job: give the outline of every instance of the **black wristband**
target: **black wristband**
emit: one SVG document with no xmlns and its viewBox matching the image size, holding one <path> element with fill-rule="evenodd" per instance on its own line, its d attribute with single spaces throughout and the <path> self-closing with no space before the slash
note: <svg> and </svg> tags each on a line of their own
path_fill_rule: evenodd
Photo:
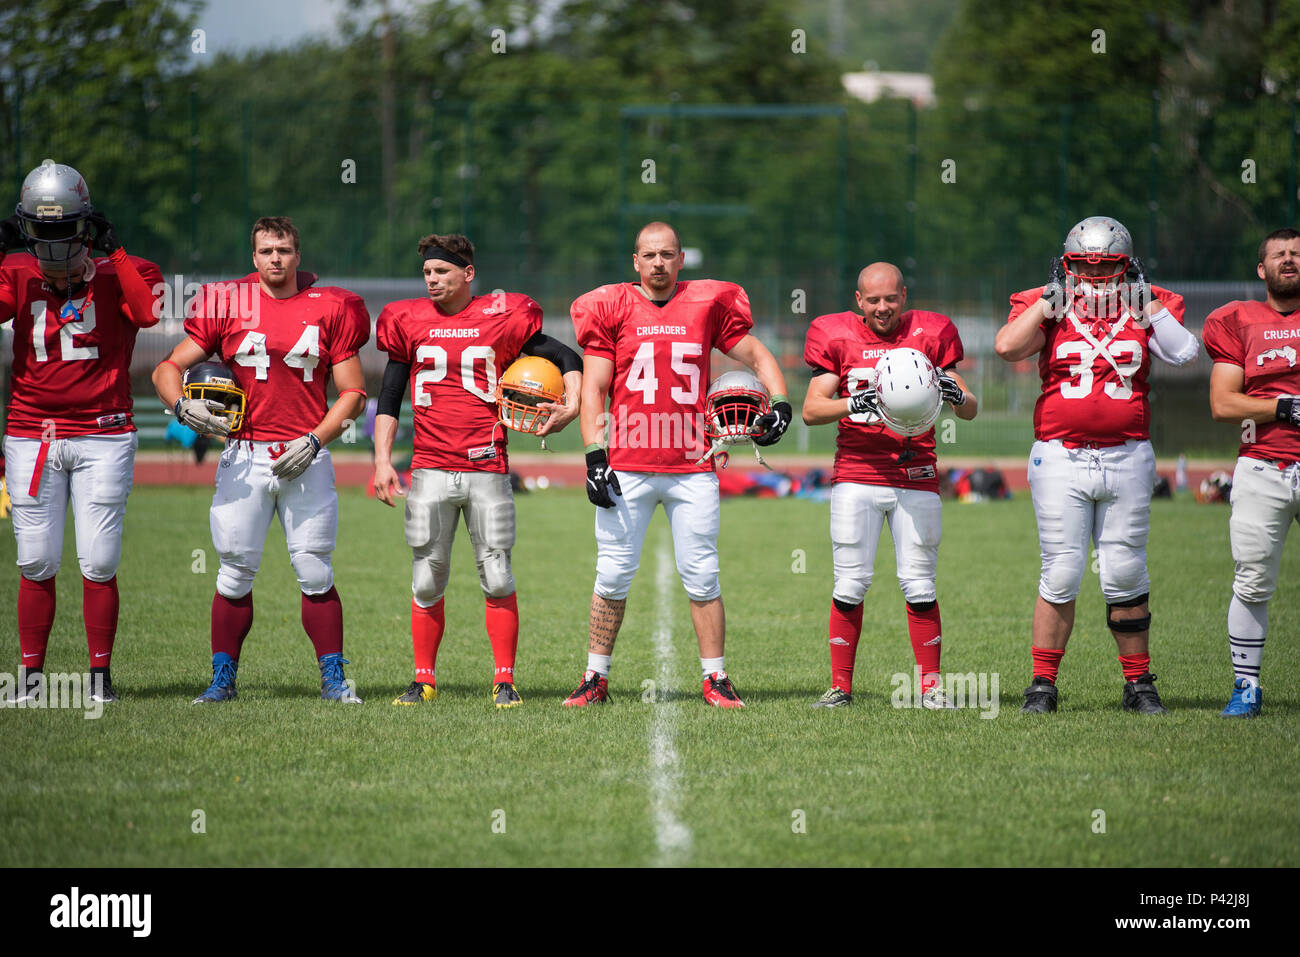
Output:
<svg viewBox="0 0 1300 957">
<path fill-rule="evenodd" d="M 1296 410 L 1297 398 L 1293 396 L 1284 396 L 1278 398 L 1275 414 L 1276 420 L 1291 423 L 1296 421 Z"/>
<path fill-rule="evenodd" d="M 602 448 L 587 452 L 585 457 L 588 470 L 597 467 L 603 467 L 608 466 L 608 459 L 606 450 Z"/>
</svg>

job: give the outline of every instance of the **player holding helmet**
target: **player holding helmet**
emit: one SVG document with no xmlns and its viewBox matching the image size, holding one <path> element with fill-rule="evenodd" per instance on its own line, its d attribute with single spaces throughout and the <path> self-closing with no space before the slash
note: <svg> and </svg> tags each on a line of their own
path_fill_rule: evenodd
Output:
<svg viewBox="0 0 1300 957">
<path fill-rule="evenodd" d="M 1147 544 L 1155 462 L 1149 438 L 1148 375 L 1151 355 L 1176 366 L 1196 359 L 1198 341 L 1182 327 L 1183 297 L 1147 283 L 1127 229 L 1110 217 L 1090 217 L 1076 224 L 1067 234 L 1062 256 L 1054 259 L 1048 285 L 1013 294 L 1008 322 L 998 331 L 994 349 L 1011 363 L 1037 355 L 1043 391 L 1036 405 L 1029 477 L 1041 548 L 1042 568 L 1033 624 L 1033 675 L 1023 712 L 1056 711 L 1058 668 L 1074 624 L 1075 604 L 1092 542 L 1097 548 L 1102 591 L 1108 606 L 1107 624 L 1116 639 L 1124 679 L 1123 709 L 1148 714 L 1166 714 L 1150 673 Z"/>
<path fill-rule="evenodd" d="M 522 703 L 513 681 L 520 620 L 510 558 L 515 539 L 515 507 L 507 467 L 505 423 L 544 436 L 557 432 L 578 416 L 582 362 L 573 350 L 541 332 L 543 311 L 533 299 L 517 293 L 472 294 L 474 246 L 464 235 L 429 235 L 418 242 L 428 296 L 388 304 L 378 317 L 378 347 L 389 355 L 375 422 L 376 496 L 390 508 L 403 492 L 390 458 L 404 394 L 410 382 L 415 430 L 412 482 L 405 504 L 405 538 L 413 550 L 411 624 L 416 680 L 392 703 L 409 706 L 436 698 L 436 657 L 445 626 L 444 601 L 454 537 L 463 512 L 485 598 L 485 622 L 494 657 L 493 699 L 499 709 Z M 565 401 L 540 401 L 551 396 L 559 385 Z M 532 365 L 547 361 L 559 367 L 560 373 Z M 503 396 L 502 422 L 498 420 L 497 395 Z M 510 365 L 521 354 L 539 358 Z M 550 373 L 562 374 L 562 385 L 550 380 Z"/>
<path fill-rule="evenodd" d="M 851 311 L 817 317 L 807 332 L 804 359 L 814 372 L 801 414 L 808 426 L 839 422 L 830 509 L 834 578 L 829 633 L 833 685 L 813 707 L 837 707 L 851 704 L 854 663 L 863 621 L 863 601 L 872 579 L 876 551 L 883 526 L 888 521 L 895 547 L 898 579 L 906 601 L 909 636 L 921 675 L 922 705 L 933 710 L 952 707 L 940 683 L 941 621 L 936 589 L 937 554 L 941 536 L 941 514 L 933 426 L 943 399 L 965 421 L 976 417 L 978 403 L 954 368 L 964 355 L 958 332 L 947 315 L 905 308 L 907 293 L 901 272 L 890 263 L 869 264 L 859 273 L 856 298 L 861 314 Z M 911 395 L 926 396 L 927 386 L 938 393 L 912 407 Z"/>
<path fill-rule="evenodd" d="M 634 265 L 641 282 L 605 285 L 578 298 L 570 308 L 578 340 L 585 350 L 581 428 L 587 452 L 587 493 L 596 510 L 597 576 L 591 604 L 587 667 L 581 684 L 563 703 L 571 707 L 606 702 L 611 657 L 650 518 L 657 504 L 663 504 L 671 526 L 677 567 L 691 604 L 691 614 L 700 649 L 705 701 L 727 709 L 744 707 L 724 670 L 724 610 L 720 592 L 716 543 L 720 519 L 718 484 L 700 423 L 705 411 L 711 349 L 716 348 L 750 367 L 771 398 L 771 409 L 755 422 L 754 443 L 765 446 L 776 443 L 789 425 L 791 413 L 780 368 L 768 350 L 753 336 L 748 297 L 740 285 L 710 280 L 676 281 L 684 260 L 679 236 L 669 224 L 654 221 L 641 229 L 634 243 Z M 611 429 L 608 452 L 604 445 L 607 399 Z"/>
<path fill-rule="evenodd" d="M 13 396 L 8 411 L 4 447 L 20 576 L 17 612 L 21 658 L 19 699 L 37 694 L 55 611 L 55 579 L 60 563 L 67 508 L 72 503 L 78 557 L 83 578 L 83 612 L 92 676 L 91 700 L 116 701 L 109 670 L 118 619 L 117 574 L 126 501 L 132 485 L 136 436 L 129 369 L 138 329 L 157 324 L 155 288 L 161 288 L 162 275 L 154 263 L 127 255 L 109 220 L 92 206 L 86 182 L 74 168 L 47 160 L 25 177 L 15 215 L 0 224 L 0 323 L 14 319 Z M 107 258 L 91 258 L 95 248 L 108 254 Z M 25 245 L 31 254 L 15 251 Z"/>
<path fill-rule="evenodd" d="M 1230 535 L 1235 572 L 1227 622 L 1235 685 L 1223 717 L 1255 717 L 1261 713 L 1260 667 L 1268 625 L 1268 605 L 1276 589 L 1283 547 L 1292 521 L 1300 521 L 1300 338 L 1300 230 L 1285 228 L 1270 233 L 1259 246 L 1257 274 L 1266 284 L 1266 301 L 1234 301 L 1214 310 L 1206 320 L 1203 336 L 1207 351 L 1214 361 L 1210 382 L 1211 411 L 1215 420 L 1242 423 L 1243 439 L 1232 481 Z"/>
<path fill-rule="evenodd" d="M 318 657 L 323 699 L 361 703 L 344 678 L 342 610 L 330 559 L 336 543 L 338 505 L 328 446 L 365 407 L 364 379 L 358 352 L 370 336 L 370 320 L 362 299 L 346 289 L 314 286 L 316 276 L 296 271 L 301 259 L 297 229 L 287 217 L 265 217 L 255 222 L 251 236 L 255 272 L 234 283 L 207 284 L 200 292 L 185 325 L 187 336 L 155 370 L 152 379 L 162 402 L 186 425 L 200 432 L 231 436 L 220 462 L 210 516 L 213 543 L 221 562 L 211 611 L 212 683 L 194 703 L 222 702 L 236 698 L 236 673 L 242 645 L 253 624 L 252 588 L 271 521 L 278 514 L 301 591 L 301 620 Z M 220 401 L 195 387 L 230 375 L 248 400 L 242 422 L 230 423 Z M 217 355 L 229 371 L 195 367 L 211 355 Z M 326 383 L 332 378 L 339 395 L 327 409 Z M 183 389 L 182 374 L 190 372 L 188 387 Z"/>
</svg>

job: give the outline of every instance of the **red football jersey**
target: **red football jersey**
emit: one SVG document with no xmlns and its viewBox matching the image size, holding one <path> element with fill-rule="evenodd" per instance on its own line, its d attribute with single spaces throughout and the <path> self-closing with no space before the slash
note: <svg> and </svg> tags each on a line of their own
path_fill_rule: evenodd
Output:
<svg viewBox="0 0 1300 957">
<path fill-rule="evenodd" d="M 163 288 L 160 267 L 139 257 L 125 257 L 133 264 L 149 295 L 137 295 L 132 307 L 115 263 L 106 257 L 94 260 L 95 273 L 84 294 L 67 308 L 67 300 L 48 287 L 34 257 L 26 253 L 9 253 L 0 264 L 0 323 L 14 319 L 13 388 L 6 429 L 8 435 L 33 438 L 47 437 L 45 422 L 53 423 L 53 439 L 96 434 L 120 434 L 136 430 L 131 423 L 133 404 L 129 370 L 138 328 L 157 323 L 152 290 Z"/>
<path fill-rule="evenodd" d="M 726 353 L 751 331 L 752 321 L 748 297 L 743 288 L 733 283 L 711 280 L 680 281 L 671 299 L 661 307 L 649 301 L 634 282 L 602 286 L 576 299 L 570 308 L 577 339 L 587 354 L 604 357 L 615 363 L 610 390 L 610 424 L 609 461 L 613 468 L 626 471 L 676 473 L 712 471 L 714 461 L 696 462 L 711 446 L 703 431 L 712 348 Z"/>
<path fill-rule="evenodd" d="M 868 327 L 862 315 L 850 311 L 822 316 L 813 321 L 806 335 L 804 359 L 814 369 L 840 376 L 839 395 L 845 397 L 874 381 L 872 370 L 888 351 L 903 347 L 916 349 L 926 355 L 939 371 L 959 363 L 965 354 L 956 328 L 947 316 L 929 311 L 910 310 L 903 313 L 896 331 L 889 337 L 878 336 Z M 933 429 L 910 440 L 898 435 L 867 413 L 858 413 L 839 420 L 832 482 L 850 482 L 938 492 L 936 445 Z M 912 455 L 899 461 L 909 449 Z"/>
<path fill-rule="evenodd" d="M 317 426 L 327 413 L 326 385 L 333 365 L 355 356 L 370 336 L 370 317 L 360 296 L 341 288 L 307 286 L 288 299 L 274 299 L 262 290 L 255 273 L 232 283 L 215 283 L 204 286 L 193 302 L 184 330 L 208 355 L 218 354 L 248 397 L 244 426 L 234 437 L 256 441 L 291 441 Z"/>
<path fill-rule="evenodd" d="M 404 300 L 387 304 L 379 316 L 376 332 L 378 347 L 396 361 L 409 364 L 415 438 L 412 467 L 460 471 L 506 472 L 508 464 L 506 451 L 507 429 L 498 423 L 496 392 L 499 375 L 513 362 L 525 342 L 542 329 L 542 309 L 527 295 L 507 293 L 473 297 L 464 309 L 453 315 L 444 314 L 427 298 Z"/>
<path fill-rule="evenodd" d="M 1036 404 L 1034 417 L 1035 437 L 1040 440 L 1062 439 L 1069 442 L 1115 444 L 1150 438 L 1149 383 L 1151 325 L 1139 325 L 1130 310 L 1122 305 L 1119 317 L 1113 320 L 1090 320 L 1073 312 L 1059 319 L 1044 319 L 1041 326 L 1047 338 L 1038 360 L 1043 391 Z M 1041 298 L 1043 286 L 1013 294 L 1008 323 Z M 1152 284 L 1152 292 L 1181 324 L 1184 317 L 1184 298 Z"/>
<path fill-rule="evenodd" d="M 1247 395 L 1266 398 L 1300 394 L 1300 310 L 1283 315 L 1262 301 L 1234 301 L 1218 308 L 1206 319 L 1203 332 L 1204 345 L 1213 360 L 1242 367 L 1244 374 L 1244 390 Z M 1288 424 L 1271 419 L 1257 423 L 1255 442 L 1241 444 L 1238 455 L 1300 462 L 1300 431 Z"/>
</svg>

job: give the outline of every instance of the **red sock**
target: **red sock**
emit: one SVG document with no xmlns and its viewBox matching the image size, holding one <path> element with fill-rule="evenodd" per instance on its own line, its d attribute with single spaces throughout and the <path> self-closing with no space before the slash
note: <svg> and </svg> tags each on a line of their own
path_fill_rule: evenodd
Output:
<svg viewBox="0 0 1300 957">
<path fill-rule="evenodd" d="M 301 616 L 303 626 L 314 647 L 317 659 L 329 654 L 341 654 L 343 643 L 343 627 L 341 601 L 335 587 L 331 586 L 330 590 L 320 595 L 302 595 L 301 606 Z"/>
<path fill-rule="evenodd" d="M 253 601 L 251 592 L 240 598 L 233 599 L 225 597 L 218 592 L 214 596 L 211 613 L 211 646 L 213 654 L 224 653 L 230 656 L 233 660 L 238 661 L 243 642 L 250 630 L 253 620 Z"/>
<path fill-rule="evenodd" d="M 1131 682 L 1148 673 L 1150 664 L 1150 657 L 1148 652 L 1130 655 L 1117 655 L 1126 681 Z"/>
<path fill-rule="evenodd" d="M 24 668 L 43 668 L 47 646 L 55 614 L 56 600 L 55 577 L 37 582 L 20 575 L 17 610 L 21 655 L 21 663 Z"/>
<path fill-rule="evenodd" d="M 851 612 L 845 613 L 832 602 L 829 620 L 829 644 L 832 669 L 832 685 L 846 692 L 851 692 L 856 653 L 861 634 L 863 615 L 863 607 L 861 603 L 854 607 Z"/>
<path fill-rule="evenodd" d="M 434 605 L 424 608 L 412 600 L 411 623 L 412 639 L 417 682 L 436 685 L 436 658 L 445 627 L 444 599 L 440 598 Z"/>
<path fill-rule="evenodd" d="M 95 582 L 83 577 L 83 615 L 90 660 L 90 668 L 108 668 L 110 664 L 117 626 L 119 609 L 119 599 L 116 576 L 105 582 Z"/>
<path fill-rule="evenodd" d="M 513 682 L 519 630 L 519 619 L 516 594 L 512 593 L 502 598 L 486 597 L 485 618 L 486 628 L 492 648 L 495 665 L 494 683 Z"/>
<path fill-rule="evenodd" d="M 916 611 L 910 603 L 907 606 L 908 630 L 916 662 L 922 677 L 922 691 L 927 690 L 936 683 L 940 668 L 941 648 L 941 620 L 939 607 L 937 601 L 926 611 Z"/>
<path fill-rule="evenodd" d="M 1034 647 L 1030 649 L 1033 660 L 1033 677 L 1044 677 L 1055 683 L 1061 660 L 1064 654 L 1064 649 L 1046 649 Z"/>
</svg>

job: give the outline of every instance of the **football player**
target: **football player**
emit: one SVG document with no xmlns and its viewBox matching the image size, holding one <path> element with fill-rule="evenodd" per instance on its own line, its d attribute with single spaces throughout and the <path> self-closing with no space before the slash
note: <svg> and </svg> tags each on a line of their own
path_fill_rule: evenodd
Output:
<svg viewBox="0 0 1300 957">
<path fill-rule="evenodd" d="M 502 292 L 473 296 L 474 246 L 463 235 L 428 235 L 417 243 L 428 296 L 387 304 L 378 318 L 376 333 L 379 348 L 388 354 L 375 424 L 375 488 L 378 499 L 391 507 L 395 496 L 405 494 L 405 538 L 413 550 L 411 626 L 416 678 L 393 705 L 414 705 L 437 698 L 435 666 L 445 622 L 444 595 L 449 576 L 452 544 L 462 513 L 474 552 L 485 603 L 485 623 L 495 662 L 491 694 L 498 709 L 521 704 L 514 674 L 519 628 L 517 598 L 510 560 L 517 527 L 506 452 L 506 431 L 498 419 L 496 396 L 499 375 L 521 354 L 543 357 L 561 368 L 565 390 L 565 403 L 543 402 L 536 407 L 550 414 L 536 434 L 554 434 L 577 417 L 581 385 L 581 360 L 573 350 L 542 332 L 542 308 L 526 295 Z M 404 493 L 390 459 L 407 382 L 411 387 L 415 434 L 411 488 Z"/>
<path fill-rule="evenodd" d="M 817 317 L 807 331 L 804 356 L 813 373 L 801 415 L 808 426 L 839 422 L 830 501 L 830 525 L 834 572 L 829 632 L 833 685 L 813 706 L 837 707 L 851 704 L 854 663 L 863 623 L 863 601 L 873 576 L 875 555 L 883 525 L 888 522 L 895 547 L 898 579 L 906 602 L 909 637 L 921 676 L 922 706 L 932 709 L 951 708 L 940 678 L 941 622 L 936 589 L 936 567 L 942 529 L 933 425 L 917 437 L 903 438 L 882 422 L 874 388 L 878 362 L 889 352 L 902 346 L 922 352 L 939 371 L 939 392 L 962 420 L 974 419 L 979 405 L 954 367 L 965 355 L 957 330 L 947 315 L 906 308 L 907 290 L 899 269 L 882 261 L 865 267 L 858 276 L 856 299 L 859 310 Z"/>
<path fill-rule="evenodd" d="M 641 281 L 602 286 L 578 298 L 570 307 L 577 337 L 585 352 L 580 423 L 588 467 L 587 494 L 596 509 L 597 573 L 590 614 L 587 667 L 580 685 L 563 703 L 570 707 L 606 702 L 611 658 L 648 525 L 657 504 L 663 504 L 671 526 L 677 568 L 691 604 L 691 617 L 698 638 L 705 701 L 725 709 L 744 707 L 724 669 L 724 615 L 716 544 L 720 521 L 718 482 L 702 428 L 713 348 L 749 366 L 771 397 L 771 409 L 756 421 L 755 444 L 773 445 L 787 429 L 792 414 L 782 373 L 772 355 L 752 333 L 749 301 L 744 289 L 733 283 L 710 280 L 676 281 L 684 260 L 679 234 L 666 223 L 654 222 L 644 226 L 635 239 L 633 265 Z M 607 398 L 612 435 L 604 447 Z"/>
<path fill-rule="evenodd" d="M 1223 717 L 1255 717 L 1261 712 L 1260 668 L 1268 624 L 1268 605 L 1276 589 L 1283 547 L 1292 521 L 1300 521 L 1300 324 L 1300 230 L 1285 228 L 1270 233 L 1259 246 L 1257 274 L 1266 284 L 1266 301 L 1232 301 L 1209 314 L 1203 332 L 1205 347 L 1214 361 L 1210 382 L 1210 406 L 1215 420 L 1241 423 L 1243 439 L 1232 481 L 1230 535 L 1235 572 L 1227 623 L 1235 686 Z"/>
<path fill-rule="evenodd" d="M 263 217 L 254 224 L 251 236 L 255 272 L 233 283 L 208 284 L 201 289 L 185 322 L 187 337 L 156 368 L 152 377 L 159 396 L 181 423 L 202 434 L 226 435 L 231 432 L 219 402 L 184 396 L 182 374 L 213 354 L 230 368 L 248 403 L 241 427 L 231 435 L 221 457 L 210 515 L 211 534 L 220 562 L 211 613 L 212 683 L 194 703 L 221 702 L 236 698 L 236 674 L 241 648 L 253 622 L 252 588 L 271 521 L 278 514 L 301 591 L 301 621 L 318 657 L 323 699 L 361 703 L 344 678 L 342 608 L 330 565 L 337 532 L 337 503 L 332 462 L 327 447 L 365 409 L 364 379 L 358 352 L 370 336 L 370 319 L 361 297 L 341 288 L 315 286 L 315 275 L 297 271 L 301 259 L 298 232 L 288 217 Z M 339 397 L 327 404 L 326 384 L 332 378 Z"/>
<path fill-rule="evenodd" d="M 1062 256 L 1053 260 L 1049 283 L 1013 294 L 1008 322 L 997 332 L 995 350 L 1011 363 L 1037 355 L 1042 388 L 1034 414 L 1035 437 L 1028 472 L 1041 549 L 1039 594 L 1033 617 L 1033 678 L 1022 710 L 1029 713 L 1056 711 L 1058 669 L 1074 624 L 1076 597 L 1095 542 L 1102 592 L 1108 606 L 1107 623 L 1115 638 L 1124 679 L 1123 710 L 1149 714 L 1166 714 L 1150 671 L 1147 542 L 1156 463 L 1150 442 L 1149 370 L 1152 356 L 1178 366 L 1195 360 L 1199 342 L 1182 325 L 1183 297 L 1148 283 L 1126 227 L 1110 217 L 1090 217 L 1073 226 L 1065 239 Z"/>
<path fill-rule="evenodd" d="M 20 577 L 17 610 L 21 657 L 19 698 L 39 693 L 47 645 L 55 613 L 55 577 L 59 568 L 68 503 L 72 504 L 78 558 L 83 579 L 83 615 L 90 658 L 92 701 L 117 701 L 109 672 L 119 613 L 117 578 L 126 501 L 132 485 L 134 456 L 137 445 L 129 369 L 138 329 L 153 326 L 159 319 L 155 291 L 162 288 L 162 275 L 156 264 L 127 255 L 109 220 L 93 207 L 85 181 L 74 168 L 47 159 L 24 179 L 15 216 L 0 222 L 0 323 L 14 320 L 13 393 L 8 412 L 4 448 Z M 109 254 L 95 259 L 93 249 Z"/>
</svg>

